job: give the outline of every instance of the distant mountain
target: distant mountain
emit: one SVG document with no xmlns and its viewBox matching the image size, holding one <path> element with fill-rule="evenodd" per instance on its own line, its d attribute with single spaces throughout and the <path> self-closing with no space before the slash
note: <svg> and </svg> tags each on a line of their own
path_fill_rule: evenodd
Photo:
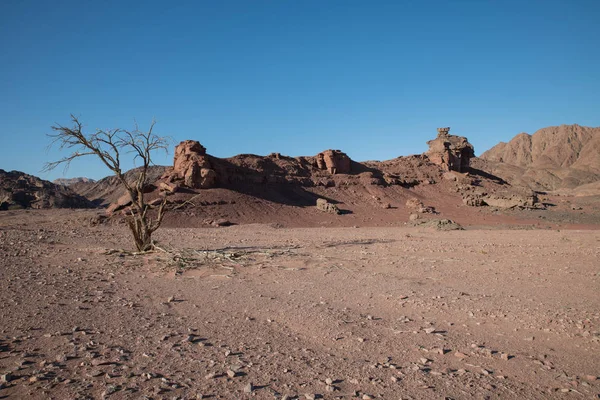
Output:
<svg viewBox="0 0 600 400">
<path fill-rule="evenodd" d="M 93 206 L 89 200 L 66 187 L 61 185 L 57 185 L 53 183 L 19 171 L 12 171 L 8 172 L 0 169 L 0 210 L 31 208 L 41 209 L 42 208 L 88 208 Z"/>
<path fill-rule="evenodd" d="M 600 127 L 585 127 L 578 125 L 562 125 L 540 129 L 532 135 L 525 133 L 518 134 L 508 143 L 501 142 L 480 156 L 482 162 L 480 167 L 508 181 L 527 185 L 535 189 L 550 190 L 565 188 L 572 188 L 600 181 Z"/>
<path fill-rule="evenodd" d="M 97 181 L 91 180 L 87 182 L 82 181 L 72 183 L 69 188 L 98 205 L 107 205 L 115 201 L 125 193 L 125 190 L 115 175 L 111 175 Z M 148 170 L 147 177 L 147 182 L 156 182 L 168 168 L 163 166 L 150 166 Z M 137 177 L 139 172 L 139 168 L 135 168 L 125 173 L 126 179 L 133 183 Z"/>
<path fill-rule="evenodd" d="M 55 180 L 51 182 L 58 185 L 66 186 L 70 186 L 74 184 L 83 183 L 93 183 L 96 181 L 94 180 L 89 178 L 83 177 L 76 177 L 74 178 L 61 178 L 55 179 Z"/>
</svg>

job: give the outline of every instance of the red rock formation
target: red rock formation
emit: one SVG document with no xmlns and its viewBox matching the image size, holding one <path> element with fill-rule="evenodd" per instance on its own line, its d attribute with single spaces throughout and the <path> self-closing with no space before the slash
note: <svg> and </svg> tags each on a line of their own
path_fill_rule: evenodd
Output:
<svg viewBox="0 0 600 400">
<path fill-rule="evenodd" d="M 469 167 L 471 158 L 474 157 L 474 148 L 465 137 L 449 135 L 450 128 L 438 128 L 438 135 L 436 139 L 427 142 L 429 149 L 426 154 L 429 158 L 431 162 L 442 166 L 445 170 L 450 171 L 465 172 Z"/>
<path fill-rule="evenodd" d="M 187 140 L 182 142 L 175 148 L 174 163 L 174 168 L 162 177 L 170 182 L 183 181 L 181 185 L 191 188 L 210 188 L 215 186 L 217 177 L 206 155 L 206 149 L 197 141 Z"/>
<path fill-rule="evenodd" d="M 344 153 L 339 150 L 327 150 L 317 154 L 316 159 L 317 168 L 322 170 L 326 170 L 332 174 L 338 174 L 340 173 L 345 174 L 350 173 L 351 169 L 351 161 L 349 157 Z"/>
</svg>

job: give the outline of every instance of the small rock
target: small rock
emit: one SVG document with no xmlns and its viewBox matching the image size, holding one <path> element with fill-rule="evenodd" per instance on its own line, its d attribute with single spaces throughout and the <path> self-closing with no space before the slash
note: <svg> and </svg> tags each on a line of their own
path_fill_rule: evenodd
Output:
<svg viewBox="0 0 600 400">
<path fill-rule="evenodd" d="M 331 378 L 327 378 L 326 377 L 325 382 L 327 385 L 332 385 L 333 381 Z"/>
<path fill-rule="evenodd" d="M 252 393 L 254 389 L 252 383 L 248 383 L 248 384 L 244 386 L 243 391 L 245 393 Z"/>
<path fill-rule="evenodd" d="M 3 383 L 8 383 L 14 379 L 13 375 L 9 373 L 7 373 L 0 376 L 0 382 Z"/>
<path fill-rule="evenodd" d="M 231 378 L 233 378 L 237 375 L 236 372 L 230 369 L 226 371 L 227 375 Z"/>
<path fill-rule="evenodd" d="M 460 359 L 464 359 L 468 357 L 467 355 L 461 352 L 457 351 L 454 353 L 455 357 L 456 357 Z"/>
<path fill-rule="evenodd" d="M 427 328 L 424 330 L 426 334 L 430 334 L 435 332 L 436 329 L 434 327 L 431 327 Z"/>
<path fill-rule="evenodd" d="M 215 378 L 216 374 L 213 372 L 210 373 L 205 376 L 205 379 L 211 379 Z"/>
<path fill-rule="evenodd" d="M 104 397 L 112 394 L 116 392 L 117 391 L 117 387 L 113 385 L 109 385 L 106 389 L 105 392 L 101 395 Z"/>
<path fill-rule="evenodd" d="M 174 296 L 170 296 L 167 300 L 167 303 L 172 303 L 175 299 L 175 297 Z"/>
<path fill-rule="evenodd" d="M 327 385 L 326 387 L 326 391 L 331 392 L 333 392 L 337 389 L 332 385 Z"/>
</svg>

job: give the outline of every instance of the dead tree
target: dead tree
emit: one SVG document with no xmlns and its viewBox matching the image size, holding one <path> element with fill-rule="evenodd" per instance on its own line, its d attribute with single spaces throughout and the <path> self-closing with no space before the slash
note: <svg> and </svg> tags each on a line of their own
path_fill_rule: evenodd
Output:
<svg viewBox="0 0 600 400">
<path fill-rule="evenodd" d="M 141 252 L 152 250 L 154 246 L 152 235 L 160 226 L 166 211 L 167 200 L 165 196 L 159 205 L 155 207 L 151 206 L 145 201 L 144 192 L 149 167 L 152 163 L 151 155 L 153 151 L 162 149 L 167 151 L 170 140 L 168 137 L 162 137 L 152 133 L 156 122 L 153 120 L 148 131 L 140 131 L 136 123 L 135 129 L 131 131 L 118 128 L 110 130 L 102 130 L 98 129 L 93 133 L 84 133 L 82 124 L 77 117 L 71 115 L 73 127 L 66 127 L 58 124 L 51 127 L 54 133 L 48 135 L 52 140 L 50 146 L 58 145 L 60 149 L 73 149 L 71 154 L 57 161 L 46 163 L 44 168 L 47 172 L 62 164 L 67 169 L 72 161 L 80 157 L 89 156 L 96 156 L 114 173 L 131 198 L 131 206 L 127 221 L 129 227 L 132 233 L 137 250 Z M 128 180 L 121 168 L 121 157 L 127 154 L 133 154 L 134 161 L 141 161 L 137 176 L 133 182 Z M 150 215 L 152 209 L 156 210 L 155 215 Z"/>
</svg>

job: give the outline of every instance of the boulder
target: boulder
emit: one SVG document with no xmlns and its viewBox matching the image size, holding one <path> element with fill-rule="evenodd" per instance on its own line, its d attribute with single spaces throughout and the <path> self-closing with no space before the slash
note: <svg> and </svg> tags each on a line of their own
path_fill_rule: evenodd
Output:
<svg viewBox="0 0 600 400">
<path fill-rule="evenodd" d="M 159 186 L 160 191 L 163 191 L 170 194 L 172 193 L 176 193 L 177 192 L 179 188 L 178 186 L 171 183 L 161 182 L 160 181 Z"/>
<path fill-rule="evenodd" d="M 431 228 L 440 231 L 465 230 L 462 226 L 454 221 L 447 219 L 429 219 L 411 218 L 411 222 L 408 224 L 425 228 Z"/>
<path fill-rule="evenodd" d="M 346 174 L 350 173 L 351 169 L 351 159 L 344 153 L 339 150 L 326 150 L 316 155 L 316 167 L 321 170 L 325 170 L 332 174 Z"/>
<path fill-rule="evenodd" d="M 129 194 L 127 193 L 123 195 L 117 200 L 117 201 L 113 203 L 107 208 L 106 213 L 110 215 L 117 211 L 121 210 L 128 206 L 132 204 L 131 198 Z"/>
<path fill-rule="evenodd" d="M 335 204 L 329 203 L 326 199 L 318 198 L 316 204 L 317 209 L 318 209 L 325 212 L 336 214 L 340 214 L 341 213 L 338 207 Z"/>
<path fill-rule="evenodd" d="M 465 205 L 477 207 L 484 206 L 489 206 L 504 209 L 518 208 L 519 209 L 540 209 L 545 207 L 539 200 L 536 193 L 523 188 L 509 188 L 511 189 L 501 190 L 489 193 L 485 191 L 477 190 L 466 193 L 463 193 L 463 202 Z"/>
<path fill-rule="evenodd" d="M 465 137 L 455 136 L 448 133 L 451 128 L 438 128 L 438 135 L 436 139 L 426 142 L 429 146 L 429 150 L 425 153 L 432 162 L 441 166 L 444 170 L 449 171 L 464 172 L 468 170 L 470 165 L 470 159 L 474 157 L 474 148 Z"/>
<path fill-rule="evenodd" d="M 435 209 L 434 208 L 430 206 L 426 206 L 422 201 L 416 198 L 409 198 L 411 199 L 407 200 L 406 205 L 409 209 L 413 210 L 419 213 L 435 213 Z"/>
</svg>

